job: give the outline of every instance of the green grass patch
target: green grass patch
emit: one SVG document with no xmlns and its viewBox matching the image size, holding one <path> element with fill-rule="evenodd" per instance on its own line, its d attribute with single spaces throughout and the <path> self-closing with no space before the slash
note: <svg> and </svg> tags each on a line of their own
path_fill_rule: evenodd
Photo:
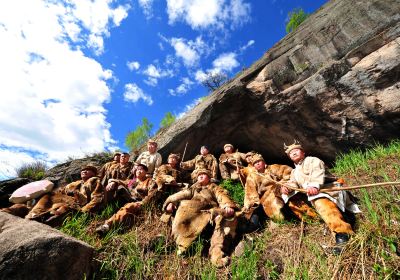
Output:
<svg viewBox="0 0 400 280">
<path fill-rule="evenodd" d="M 227 190 L 230 196 L 236 203 L 242 207 L 243 206 L 244 198 L 244 188 L 241 184 L 241 183 L 236 181 L 230 180 L 223 180 L 221 184 L 221 186 Z"/>
</svg>

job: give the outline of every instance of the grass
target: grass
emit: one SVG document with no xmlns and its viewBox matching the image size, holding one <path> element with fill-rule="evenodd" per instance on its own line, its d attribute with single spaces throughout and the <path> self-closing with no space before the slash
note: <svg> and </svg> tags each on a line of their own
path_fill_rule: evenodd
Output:
<svg viewBox="0 0 400 280">
<path fill-rule="evenodd" d="M 223 180 L 221 184 L 221 186 L 227 190 L 230 196 L 238 205 L 243 206 L 244 198 L 244 188 L 241 183 L 236 181 L 230 180 Z"/>
<path fill-rule="evenodd" d="M 61 228 L 62 231 L 88 243 L 96 249 L 96 259 L 98 264 L 94 272 L 93 279 L 311 279 L 400 279 L 400 187 L 370 188 L 353 192 L 359 199 L 359 203 L 362 213 L 358 215 L 354 234 L 340 256 L 336 256 L 331 253 L 334 239 L 323 222 L 303 223 L 296 220 L 277 224 L 268 222 L 262 231 L 249 234 L 244 237 L 246 245 L 242 256 L 233 256 L 230 266 L 221 270 L 213 267 L 207 257 L 208 243 L 201 238 L 195 241 L 187 255 L 183 257 L 177 256 L 174 241 L 170 234 L 170 227 L 162 223 L 159 219 L 161 212 L 156 208 L 147 209 L 137 220 L 133 228 L 126 230 L 119 228 L 112 231 L 105 237 L 101 238 L 94 233 L 94 228 L 115 213 L 120 205 L 111 205 L 95 216 L 76 214 L 69 217 Z M 332 170 L 336 174 L 344 178 L 349 185 L 367 184 L 372 182 L 395 181 L 400 180 L 400 141 L 394 141 L 386 146 L 378 145 L 366 151 L 355 151 L 339 156 Z M 226 188 L 236 202 L 242 204 L 244 192 L 239 182 L 225 181 L 221 185 Z"/>
<path fill-rule="evenodd" d="M 40 180 L 44 178 L 47 167 L 46 163 L 41 161 L 37 161 L 35 162 L 29 163 L 25 163 L 21 164 L 21 166 L 16 169 L 17 176 L 21 178 L 27 178 L 35 181 Z"/>
</svg>

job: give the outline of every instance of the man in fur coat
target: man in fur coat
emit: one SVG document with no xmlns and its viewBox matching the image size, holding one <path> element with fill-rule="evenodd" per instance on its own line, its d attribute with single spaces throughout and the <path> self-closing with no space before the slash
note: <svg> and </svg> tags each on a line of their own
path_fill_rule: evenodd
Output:
<svg viewBox="0 0 400 280">
<path fill-rule="evenodd" d="M 235 213 L 237 206 L 228 195 L 226 190 L 214 183 L 210 183 L 211 174 L 209 170 L 203 169 L 197 170 L 197 182 L 188 188 L 168 197 L 164 204 L 163 208 L 168 213 L 172 213 L 177 209 L 172 225 L 172 232 L 178 247 L 178 254 L 184 253 L 193 241 L 197 238 L 210 222 L 215 224 L 210 244 L 209 254 L 211 258 L 211 262 L 218 267 L 226 266 L 229 262 L 229 256 L 227 256 L 228 243 L 235 237 L 237 224 Z"/>
<path fill-rule="evenodd" d="M 285 148 L 286 153 L 295 164 L 295 169 L 292 171 L 289 185 L 299 188 L 303 188 L 307 190 L 307 195 L 302 195 L 284 186 L 281 187 L 282 197 L 285 203 L 288 203 L 288 205 L 295 215 L 301 218 L 307 215 L 312 218 L 316 216 L 315 212 L 308 204 L 309 201 L 328 226 L 331 231 L 335 236 L 337 247 L 333 248 L 335 253 L 340 253 L 342 247 L 349 239 L 349 235 L 353 233 L 351 225 L 344 220 L 342 213 L 347 210 L 353 213 L 360 213 L 358 206 L 351 200 L 352 196 L 345 191 L 339 191 L 327 193 L 320 192 L 320 190 L 327 187 L 326 183 L 334 182 L 336 178 L 326 169 L 323 161 L 316 157 L 306 156 L 303 148 L 299 143 L 295 143 Z"/>
<path fill-rule="evenodd" d="M 66 213 L 73 209 L 91 213 L 99 211 L 104 205 L 104 197 L 103 188 L 97 175 L 97 169 L 93 166 L 84 166 L 81 170 L 81 180 L 76 181 L 66 185 L 63 189 L 46 194 L 40 199 L 30 211 L 26 217 L 28 219 L 40 220 L 46 223 L 46 222 L 60 218 Z"/>
<path fill-rule="evenodd" d="M 126 204 L 115 214 L 102 225 L 96 228 L 96 232 L 104 234 L 110 230 L 110 228 L 116 225 L 121 225 L 126 227 L 130 227 L 133 223 L 135 216 L 139 214 L 145 205 L 147 205 L 153 202 L 157 199 L 157 187 L 154 181 L 150 177 L 146 176 L 148 169 L 146 165 L 140 164 L 136 167 L 135 174 L 136 175 L 135 179 L 129 180 L 113 180 L 116 184 L 120 186 L 124 186 L 130 193 L 132 202 Z"/>
<path fill-rule="evenodd" d="M 219 158 L 219 167 L 222 179 L 226 180 L 228 179 L 235 180 L 239 180 L 239 170 L 244 167 L 243 166 L 243 162 L 245 161 L 245 154 L 237 152 L 234 151 L 234 146 L 231 144 L 225 144 L 224 147 L 224 153 Z"/>
<path fill-rule="evenodd" d="M 284 203 L 281 197 L 280 188 L 277 183 L 288 179 L 287 173 L 290 174 L 291 168 L 283 165 L 274 165 L 270 167 L 266 165 L 265 161 L 259 153 L 252 156 L 254 171 L 249 174 L 246 180 L 245 188 L 244 209 L 246 216 L 250 216 L 255 209 L 261 206 L 268 217 L 274 220 L 283 220 L 284 216 L 282 210 Z"/>
<path fill-rule="evenodd" d="M 200 155 L 198 155 L 193 159 L 188 161 L 182 162 L 181 163 L 181 168 L 185 170 L 193 170 L 192 175 L 191 173 L 192 182 L 195 183 L 197 179 L 197 171 L 200 169 L 205 169 L 209 171 L 210 171 L 211 177 L 211 181 L 216 182 L 217 180 L 218 164 L 216 159 L 213 155 L 209 153 L 209 150 L 207 146 L 202 146 L 200 150 Z"/>
</svg>

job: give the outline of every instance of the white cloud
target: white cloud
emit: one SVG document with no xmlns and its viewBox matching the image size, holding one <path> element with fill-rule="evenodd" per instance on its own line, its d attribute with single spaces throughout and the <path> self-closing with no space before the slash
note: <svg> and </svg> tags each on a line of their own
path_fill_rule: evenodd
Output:
<svg viewBox="0 0 400 280">
<path fill-rule="evenodd" d="M 143 12 L 147 19 L 150 19 L 153 15 L 152 7 L 153 3 L 153 0 L 138 0 L 140 8 L 141 7 L 143 11 Z"/>
<path fill-rule="evenodd" d="M 213 64 L 214 70 L 223 72 L 224 70 L 229 71 L 239 66 L 239 62 L 236 59 L 236 54 L 232 52 L 228 53 L 224 53 L 214 60 L 212 64 Z"/>
<path fill-rule="evenodd" d="M 151 64 L 147 66 L 147 67 L 143 72 L 144 75 L 148 76 L 146 80 L 144 82 L 149 85 L 152 86 L 156 86 L 158 82 L 158 79 L 166 77 L 172 77 L 173 73 L 173 71 L 169 69 L 164 70 L 160 68 L 158 68 L 153 64 Z"/>
<path fill-rule="evenodd" d="M 256 42 L 253 40 L 249 40 L 246 45 L 243 46 L 239 49 L 242 54 L 247 48 L 248 48 L 254 44 Z"/>
<path fill-rule="evenodd" d="M 181 79 L 181 83 L 182 82 L 176 89 L 170 89 L 168 90 L 171 95 L 175 96 L 179 95 L 183 95 L 189 91 L 194 83 L 187 77 L 185 77 Z"/>
<path fill-rule="evenodd" d="M 183 0 L 167 0 L 167 11 L 169 19 L 169 23 L 172 24 L 179 21 L 184 21 L 194 29 L 203 29 L 211 27 L 222 29 L 229 25 L 232 29 L 245 23 L 250 20 L 251 5 L 241 0 Z"/>
<path fill-rule="evenodd" d="M 136 61 L 131 61 L 129 62 L 128 60 L 127 64 L 127 68 L 128 67 L 130 71 L 138 70 L 140 67 L 140 63 Z"/>
<path fill-rule="evenodd" d="M 25 151 L 21 150 L 11 150 L 5 149 L 0 147 L 0 180 L 3 180 L 9 178 L 17 177 L 16 169 L 22 166 L 22 164 L 26 164 L 36 162 L 38 159 L 37 157 L 35 158 L 31 155 Z M 42 160 L 45 158 L 39 158 Z"/>
<path fill-rule="evenodd" d="M 183 112 L 178 113 L 177 115 L 177 119 L 181 119 L 182 118 L 191 110 L 196 106 L 202 101 L 202 98 L 198 98 L 194 100 L 191 103 L 186 105 L 182 111 Z"/>
<path fill-rule="evenodd" d="M 82 156 L 86 153 L 105 150 L 116 144 L 110 134 L 110 125 L 107 121 L 104 103 L 110 101 L 110 90 L 106 82 L 114 79 L 112 71 L 105 69 L 95 60 L 86 56 L 80 49 L 88 46 L 99 53 L 103 48 L 103 37 L 108 35 L 111 27 L 120 23 L 126 16 L 126 8 L 120 6 L 114 9 L 110 0 L 61 2 L 36 0 L 14 0 L 12 1 L 0 1 L 0 62 L 0 69 L 2 100 L 0 104 L 0 146 L 5 151 L 12 150 L 16 157 L 27 157 L 23 151 L 30 151 L 32 155 L 44 155 L 47 161 L 62 160 L 69 156 Z"/>
<path fill-rule="evenodd" d="M 128 102 L 136 103 L 137 102 L 141 99 L 146 103 L 149 105 L 153 105 L 153 101 L 150 95 L 145 94 L 142 89 L 138 87 L 135 83 L 129 83 L 125 85 L 124 100 Z"/>
<path fill-rule="evenodd" d="M 202 40 L 201 36 L 198 36 L 195 41 L 189 40 L 182 38 L 172 38 L 168 41 L 175 50 L 176 56 L 182 59 L 185 66 L 190 67 L 196 66 L 199 62 L 200 58 L 200 55 L 211 50 L 207 48 L 207 44 Z"/>
<path fill-rule="evenodd" d="M 197 82 L 201 83 L 202 82 L 207 78 L 207 74 L 203 71 L 201 70 L 197 70 L 195 74 L 195 78 Z"/>
</svg>

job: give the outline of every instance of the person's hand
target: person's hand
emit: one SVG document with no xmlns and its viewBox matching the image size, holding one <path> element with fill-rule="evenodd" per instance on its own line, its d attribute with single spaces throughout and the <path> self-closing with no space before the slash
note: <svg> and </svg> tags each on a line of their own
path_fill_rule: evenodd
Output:
<svg viewBox="0 0 400 280">
<path fill-rule="evenodd" d="M 224 208 L 225 214 L 224 216 L 227 217 L 231 217 L 233 216 L 235 212 L 233 208 L 229 207 L 226 207 Z"/>
<path fill-rule="evenodd" d="M 174 204 L 170 203 L 169 203 L 166 208 L 166 212 L 169 213 L 173 213 L 173 212 L 176 208 L 176 206 Z"/>
<path fill-rule="evenodd" d="M 316 195 L 319 193 L 319 189 L 314 187 L 308 187 L 307 190 L 307 195 L 311 196 Z"/>
<path fill-rule="evenodd" d="M 106 191 L 113 191 L 116 187 L 116 183 L 114 182 L 109 183 L 106 187 Z"/>
<path fill-rule="evenodd" d="M 288 195 L 290 191 L 289 188 L 288 188 L 285 186 L 281 186 L 281 193 L 287 195 Z"/>
</svg>

